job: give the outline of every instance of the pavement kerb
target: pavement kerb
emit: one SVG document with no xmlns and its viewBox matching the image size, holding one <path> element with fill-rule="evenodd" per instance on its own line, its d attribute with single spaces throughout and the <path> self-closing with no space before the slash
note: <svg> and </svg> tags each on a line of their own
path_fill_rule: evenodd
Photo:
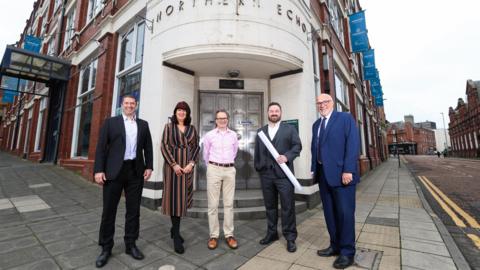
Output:
<svg viewBox="0 0 480 270">
<path fill-rule="evenodd" d="M 454 262 L 458 269 L 467 270 L 471 270 L 471 268 L 455 242 L 453 238 L 446 227 L 440 219 L 435 213 L 431 207 L 426 199 L 421 186 L 417 179 L 414 175 L 410 168 L 402 161 L 402 165 L 406 168 L 412 178 L 417 190 L 417 192 L 424 208 L 429 215 L 432 219 L 440 234 Z"/>
</svg>

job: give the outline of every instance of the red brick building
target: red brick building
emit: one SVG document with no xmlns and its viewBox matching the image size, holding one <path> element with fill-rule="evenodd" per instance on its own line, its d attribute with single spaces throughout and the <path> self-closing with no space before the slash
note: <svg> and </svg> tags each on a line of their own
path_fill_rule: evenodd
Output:
<svg viewBox="0 0 480 270">
<path fill-rule="evenodd" d="M 453 156 L 473 158 L 474 157 L 480 157 L 480 145 L 479 147 L 480 139 L 480 81 L 476 81 L 468 80 L 466 86 L 466 91 L 467 103 L 461 98 L 459 98 L 455 110 L 451 106 L 449 109 L 449 116 L 450 120 L 449 127 L 449 132 Z"/>
<path fill-rule="evenodd" d="M 436 149 L 435 133 L 433 130 L 422 127 L 422 123 L 414 123 L 413 116 L 405 116 L 405 121 L 390 123 L 388 124 L 387 133 L 387 140 L 390 154 L 396 154 L 397 149 L 400 154 L 427 155 L 433 154 Z"/>
</svg>

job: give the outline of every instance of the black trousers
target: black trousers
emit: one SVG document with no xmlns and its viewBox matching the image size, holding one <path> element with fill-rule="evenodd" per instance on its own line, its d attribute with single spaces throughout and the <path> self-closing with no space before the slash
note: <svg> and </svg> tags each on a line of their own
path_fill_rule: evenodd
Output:
<svg viewBox="0 0 480 270">
<path fill-rule="evenodd" d="M 99 235 L 99 245 L 103 247 L 104 250 L 112 249 L 114 242 L 115 222 L 118 204 L 123 190 L 125 192 L 126 206 L 124 243 L 127 247 L 135 243 L 139 235 L 139 222 L 141 197 L 144 181 L 136 176 L 135 166 L 135 162 L 131 161 L 128 161 L 123 163 L 120 173 L 116 179 L 106 181 L 103 187 L 103 209 Z"/>
<path fill-rule="evenodd" d="M 261 182 L 264 201 L 266 209 L 267 223 L 267 235 L 277 235 L 278 211 L 278 194 L 280 196 L 282 232 L 286 240 L 294 240 L 297 238 L 296 221 L 295 208 L 294 191 L 294 187 L 287 178 L 278 178 L 274 176 L 270 177 L 266 176 L 261 176 Z"/>
</svg>

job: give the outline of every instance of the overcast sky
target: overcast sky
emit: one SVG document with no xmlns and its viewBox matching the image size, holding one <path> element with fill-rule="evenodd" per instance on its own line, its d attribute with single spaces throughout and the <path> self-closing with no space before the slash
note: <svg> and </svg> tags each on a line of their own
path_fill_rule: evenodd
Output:
<svg viewBox="0 0 480 270">
<path fill-rule="evenodd" d="M 361 6 L 365 9 L 370 42 L 376 53 L 376 65 L 379 70 L 385 98 L 385 110 L 388 121 L 402 121 L 404 114 L 413 114 L 416 122 L 429 120 L 437 122 L 437 127 L 443 127 L 440 112 L 445 112 L 445 122 L 448 123 L 448 108 L 456 106 L 459 97 L 465 98 L 466 83 L 467 79 L 480 80 L 480 0 L 406 0 L 400 1 L 378 0 L 361 0 Z M 6 44 L 16 43 L 32 9 L 34 0 L 0 1 L 0 46 L 2 54 Z"/>
<path fill-rule="evenodd" d="M 375 49 L 376 65 L 379 70 L 385 101 L 385 110 L 388 121 L 402 121 L 404 114 L 413 114 L 416 122 L 429 120 L 437 122 L 437 128 L 443 128 L 441 112 L 445 113 L 445 120 L 448 126 L 448 107 L 456 107 L 458 98 L 465 98 L 466 84 L 467 79 L 480 80 L 480 1 L 476 0 L 407 0 L 399 1 L 377 0 L 365 0 L 360 3 L 366 11 L 366 20 L 371 46 Z"/>
</svg>

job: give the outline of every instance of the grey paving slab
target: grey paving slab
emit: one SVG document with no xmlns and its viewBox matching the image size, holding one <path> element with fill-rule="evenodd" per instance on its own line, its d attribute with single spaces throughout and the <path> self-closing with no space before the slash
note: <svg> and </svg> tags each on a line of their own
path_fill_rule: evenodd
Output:
<svg viewBox="0 0 480 270">
<path fill-rule="evenodd" d="M 58 214 L 53 211 L 54 210 L 48 209 L 44 209 L 46 210 L 41 210 L 29 212 L 21 213 L 22 217 L 26 220 L 31 221 L 35 221 L 51 219 L 51 218 L 58 217 Z"/>
<path fill-rule="evenodd" d="M 30 263 L 35 262 L 41 259 L 50 257 L 49 253 L 41 246 L 32 246 L 34 247 L 29 247 L 13 251 L 6 253 L 0 254 L 0 269 L 4 269 L 22 265 Z"/>
<path fill-rule="evenodd" d="M 2 241 L 10 239 L 17 238 L 25 236 L 32 235 L 32 231 L 27 227 L 24 225 L 20 225 L 22 226 L 16 226 L 4 229 L 0 229 L 0 241 Z"/>
<path fill-rule="evenodd" d="M 115 251 L 115 257 L 121 262 L 126 265 L 131 269 L 137 269 L 143 267 L 156 261 L 171 255 L 172 254 L 156 246 L 150 244 L 146 244 L 139 241 L 137 241 L 137 246 L 142 252 L 146 257 L 142 260 L 137 260 L 133 259 L 130 255 L 124 253 L 124 248 L 122 248 L 120 252 Z"/>
<path fill-rule="evenodd" d="M 446 257 L 425 253 L 414 251 L 406 250 L 402 249 L 401 253 L 402 265 L 403 266 L 411 267 L 419 269 L 425 269 L 432 270 L 430 269 L 441 270 L 453 270 L 457 269 L 452 259 L 448 257 Z"/>
<path fill-rule="evenodd" d="M 26 236 L 28 237 L 24 237 L 12 239 L 5 241 L 0 242 L 0 254 L 2 254 L 21 249 L 38 245 L 39 243 L 37 240 L 34 236 Z"/>
<path fill-rule="evenodd" d="M 62 218 L 54 218 L 56 219 L 52 219 L 35 222 L 29 223 L 28 226 L 29 227 L 36 233 L 47 232 L 45 231 L 57 230 L 71 225 L 64 219 Z"/>
<path fill-rule="evenodd" d="M 51 243 L 45 245 L 45 247 L 48 251 L 48 252 L 54 256 L 77 249 L 84 247 L 90 246 L 95 244 L 93 240 L 84 235 L 82 235 L 78 237 L 62 239 L 62 240 Z"/>
<path fill-rule="evenodd" d="M 77 228 L 82 232 L 87 234 L 93 232 L 98 232 L 100 228 L 100 221 L 95 221 L 97 222 L 82 224 L 78 225 Z M 143 236 L 143 233 L 142 234 Z"/>
<path fill-rule="evenodd" d="M 406 221 L 402 220 L 400 223 L 400 227 L 403 228 L 411 228 L 424 230 L 437 231 L 437 228 L 433 222 L 424 222 Z"/>
<path fill-rule="evenodd" d="M 55 259 L 58 263 L 62 269 L 73 269 L 78 268 L 84 266 L 94 266 L 96 258 L 99 254 L 98 249 L 96 245 L 91 245 L 93 246 L 89 246 L 75 250 L 70 251 L 59 255 L 55 256 Z"/>
<path fill-rule="evenodd" d="M 105 266 L 100 269 L 105 270 L 124 270 L 131 269 L 126 265 L 119 261 L 118 258 L 112 257 L 110 257 L 108 262 Z M 90 270 L 97 269 L 94 262 L 92 264 L 77 268 L 76 270 Z"/>
<path fill-rule="evenodd" d="M 182 257 L 194 264 L 199 266 L 204 264 L 221 255 L 226 253 L 226 250 L 220 247 L 214 250 L 209 250 L 206 246 L 206 242 L 202 242 L 197 244 L 186 249 L 184 254 L 182 254 Z"/>
<path fill-rule="evenodd" d="M 144 270 L 157 270 L 161 267 L 168 269 L 168 266 L 174 266 L 174 270 L 191 270 L 198 269 L 199 267 L 189 262 L 181 257 L 175 255 L 171 255 L 169 256 L 164 258 L 156 261 L 145 266 L 139 269 Z"/>
<path fill-rule="evenodd" d="M 406 238 L 406 237 L 402 239 L 402 249 L 407 249 L 409 250 L 432 254 L 439 255 L 447 257 L 451 257 L 444 243 L 440 243 L 435 241 L 421 240 L 416 240 L 409 238 Z"/>
<path fill-rule="evenodd" d="M 8 269 L 11 270 L 54 270 L 61 269 L 52 258 L 46 258 L 27 264 L 12 268 Z"/>
<path fill-rule="evenodd" d="M 45 244 L 65 239 L 77 237 L 82 235 L 82 232 L 77 228 L 70 225 L 69 226 L 63 227 L 57 230 L 53 230 L 39 233 L 37 233 L 37 237 L 41 242 Z"/>
<path fill-rule="evenodd" d="M 248 261 L 250 259 L 239 255 L 230 253 L 226 253 L 226 254 L 220 256 L 216 258 L 208 263 L 206 263 L 203 267 L 210 270 L 218 270 L 231 269 L 235 269 L 239 267 Z"/>
<path fill-rule="evenodd" d="M 414 228 L 401 228 L 400 232 L 401 236 L 402 239 L 406 238 L 415 239 L 427 240 L 439 242 L 443 242 L 443 240 L 440 235 L 438 231 L 423 230 Z"/>
</svg>

